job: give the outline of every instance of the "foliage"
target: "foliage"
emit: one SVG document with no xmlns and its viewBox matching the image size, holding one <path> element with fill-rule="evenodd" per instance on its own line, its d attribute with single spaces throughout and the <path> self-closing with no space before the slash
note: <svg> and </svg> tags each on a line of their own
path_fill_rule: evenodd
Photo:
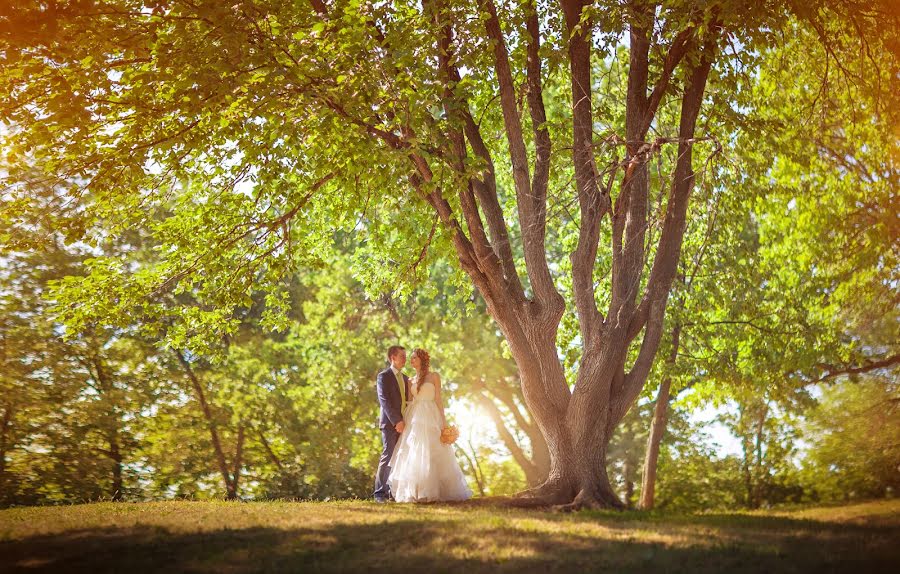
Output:
<svg viewBox="0 0 900 574">
<path fill-rule="evenodd" d="M 450 401 L 472 401 L 492 389 L 511 396 L 500 415 L 517 446 L 534 459 L 538 450 L 520 383 L 535 370 L 518 371 L 505 333 L 487 318 L 497 307 L 466 269 L 457 242 L 475 238 L 478 225 L 460 221 L 466 192 L 493 179 L 502 227 L 509 233 L 511 265 L 529 303 L 542 300 L 526 254 L 534 227 L 523 224 L 520 171 L 507 128 L 509 107 L 520 114 L 526 170 L 538 163 L 541 130 L 556 144 L 547 158 L 546 238 L 540 237 L 551 287 L 565 300 L 558 330 L 538 368 L 560 357 L 562 394 L 567 397 L 592 358 L 576 303 L 575 259 L 587 213 L 571 157 L 573 106 L 568 48 L 581 29 L 592 27 L 590 155 L 612 206 L 624 208 L 623 156 L 638 157 L 626 144 L 634 32 L 646 3 L 594 2 L 572 24 L 552 4 L 500 2 L 500 39 L 508 43 L 512 98 L 503 110 L 487 3 L 298 3 L 281 0 L 218 2 L 100 0 L 89 2 L 22 2 L 0 15 L 0 118 L 2 122 L 0 268 L 0 496 L 3 504 L 124 497 L 214 497 L 222 494 L 222 458 L 246 497 L 365 497 L 379 447 L 371 382 L 388 345 L 399 341 L 432 349 Z M 663 450 L 660 498 L 673 509 L 775 503 L 805 495 L 829 499 L 886 493 L 897 456 L 891 435 L 862 434 L 836 415 L 886 400 L 895 390 L 839 384 L 816 407 L 810 386 L 898 357 L 898 105 L 900 44 L 886 30 L 897 14 L 887 2 L 659 2 L 647 65 L 651 78 L 661 78 L 680 29 L 694 34 L 650 125 L 646 209 L 635 211 L 636 291 L 648 289 L 678 163 L 683 94 L 708 40 L 717 53 L 698 117 L 693 166 L 696 172 L 661 350 L 671 350 L 676 325 L 682 334 L 672 362 L 650 361 L 630 339 L 617 363 L 646 365 L 651 384 L 627 397 L 623 413 L 635 402 L 609 448 L 610 472 L 622 493 L 635 483 L 649 393 L 666 376 L 677 391 L 692 389 L 684 408 L 735 401 L 741 410 L 729 423 L 747 446 L 744 460 L 721 459 L 685 428 L 669 435 Z M 545 123 L 527 113 L 529 15 L 533 8 L 542 14 L 539 83 L 546 105 Z M 587 260 L 590 307 L 605 310 L 613 301 L 614 250 L 602 249 Z M 523 467 L 500 459 L 499 445 L 481 456 L 486 493 L 509 493 L 521 487 Z M 461 165 L 452 134 L 463 128 L 461 101 L 477 121 L 492 167 L 465 136 Z M 811 446 L 801 479 L 794 475 L 795 432 L 802 416 Z M 454 23 L 451 55 L 436 46 L 446 20 Z M 599 217 L 597 245 L 615 244 L 615 232 Z M 443 56 L 461 76 L 448 83 L 440 71 Z M 434 211 L 436 192 L 456 219 Z M 468 215 L 487 216 L 483 203 Z"/>
<path fill-rule="evenodd" d="M 826 501 L 875 498 L 896 495 L 900 490 L 896 468 L 900 462 L 900 412 L 896 373 L 894 377 L 866 377 L 861 380 L 825 387 L 817 405 L 806 413 L 800 436 L 809 444 L 802 462 L 801 478 L 813 499 Z"/>
</svg>

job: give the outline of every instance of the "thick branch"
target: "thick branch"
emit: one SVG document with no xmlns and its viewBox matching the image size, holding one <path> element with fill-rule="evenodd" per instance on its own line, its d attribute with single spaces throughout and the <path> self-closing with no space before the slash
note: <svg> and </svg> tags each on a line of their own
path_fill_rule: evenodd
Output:
<svg viewBox="0 0 900 574">
<path fill-rule="evenodd" d="M 694 32 L 694 28 L 690 27 L 681 31 L 674 40 L 667 53 L 660 76 L 655 84 L 646 106 L 643 123 L 640 130 L 639 140 L 644 140 L 654 119 L 662 99 L 669 85 L 672 74 L 687 52 L 690 45 L 689 41 Z"/>
<path fill-rule="evenodd" d="M 485 216 L 490 234 L 492 244 L 503 268 L 503 273 L 510 290 L 520 302 L 524 297 L 524 291 L 515 266 L 507 227 L 497 193 L 496 176 L 493 162 L 489 151 L 483 140 L 479 127 L 475 122 L 468 109 L 464 108 L 463 113 L 465 121 L 465 134 L 475 154 L 485 162 L 485 172 L 481 179 L 476 178 L 474 182 L 474 190 Z"/>
<path fill-rule="evenodd" d="M 604 319 L 596 306 L 593 272 L 597 254 L 601 219 L 610 209 L 609 193 L 600 191 L 597 170 L 592 151 L 592 121 L 590 51 L 590 24 L 578 26 L 584 5 L 582 1 L 562 0 L 568 32 L 570 33 L 568 50 L 570 62 L 573 122 L 573 157 L 576 186 L 580 209 L 579 237 L 575 251 L 571 254 L 574 298 L 582 337 L 587 348 L 591 348 L 598 342 Z"/>
<path fill-rule="evenodd" d="M 517 193 L 524 197 L 529 197 L 530 191 L 529 172 L 526 149 L 522 132 L 521 121 L 517 108 L 514 85 L 511 72 L 506 44 L 493 0 L 482 0 L 482 8 L 487 12 L 488 17 L 485 21 L 485 29 L 488 36 L 493 41 L 494 55 L 494 67 L 499 85 L 501 105 L 513 169 L 513 177 L 517 189 Z"/>
<path fill-rule="evenodd" d="M 462 267 L 470 276 L 478 289 L 487 297 L 491 290 L 488 284 L 488 277 L 480 270 L 475 247 L 465 234 L 458 220 L 454 215 L 449 204 L 443 197 L 439 189 L 425 190 L 425 184 L 430 184 L 433 179 L 433 173 L 426 159 L 420 154 L 410 151 L 408 157 L 417 171 L 408 178 L 412 186 L 433 208 L 444 226 L 451 232 L 454 245 Z M 341 105 L 329 97 L 323 95 L 320 99 L 331 109 L 354 125 L 360 127 L 370 135 L 382 141 L 394 150 L 407 150 L 411 147 L 404 138 L 394 133 L 383 130 L 351 114 Z M 327 8 L 322 0 L 311 0 L 314 8 L 321 15 L 326 15 Z M 449 37 L 441 40 L 442 60 L 446 64 L 446 51 L 449 46 Z M 383 43 L 385 38 L 376 26 L 372 25 L 378 40 Z M 415 137 L 415 133 L 407 128 L 404 137 Z M 474 221 L 467 221 L 471 229 Z M 446 70 L 447 66 L 443 64 L 442 69 Z"/>
<path fill-rule="evenodd" d="M 518 112 L 507 48 L 493 0 L 482 0 L 482 7 L 488 14 L 485 24 L 485 29 L 494 46 L 494 68 L 499 83 L 501 106 L 509 148 L 517 197 L 517 203 L 527 272 L 537 301 L 541 304 L 541 310 L 550 312 L 551 316 L 562 315 L 563 301 L 556 289 L 547 263 L 545 247 L 546 223 L 546 195 L 536 196 L 532 193 L 526 149 L 522 131 L 521 119 Z"/>
<path fill-rule="evenodd" d="M 440 77 L 444 87 L 443 96 L 444 109 L 448 119 L 448 132 L 447 136 L 452 148 L 451 163 L 458 178 L 457 184 L 459 188 L 460 207 L 469 231 L 469 236 L 479 265 L 485 277 L 492 285 L 492 292 L 501 293 L 506 285 L 503 269 L 499 258 L 488 240 L 475 197 L 473 179 L 466 176 L 466 148 L 463 130 L 465 119 L 459 112 L 459 106 L 452 88 L 460 81 L 459 73 L 451 62 L 453 57 L 452 47 L 453 33 L 450 19 L 441 0 L 435 0 L 432 11 L 433 19 L 439 30 L 438 47 L 438 58 Z"/>
<path fill-rule="evenodd" d="M 627 327 L 632 315 L 643 269 L 649 187 L 647 160 L 650 149 L 640 143 L 642 139 L 641 129 L 648 112 L 647 92 L 649 64 L 650 34 L 653 24 L 653 9 L 649 5 L 633 14 L 630 26 L 630 59 L 626 101 L 626 167 L 622 185 L 622 190 L 617 199 L 613 217 L 612 294 L 609 317 L 614 328 Z"/>
<path fill-rule="evenodd" d="M 439 189 L 435 189 L 429 192 L 425 190 L 425 184 L 432 181 L 433 175 L 425 160 L 415 154 L 411 154 L 411 158 L 420 172 L 411 174 L 409 180 L 412 186 L 427 203 L 434 209 L 445 228 L 450 231 L 453 243 L 462 268 L 471 278 L 476 286 L 490 305 L 494 294 L 488 279 L 480 269 L 474 247 L 465 234 L 450 205 L 443 197 Z"/>
<path fill-rule="evenodd" d="M 532 193 L 535 201 L 538 205 L 543 207 L 541 217 L 546 217 L 545 211 L 551 152 L 551 141 L 547 125 L 546 113 L 542 94 L 541 63 L 539 54 L 540 44 L 540 35 L 539 18 L 535 1 L 531 0 L 526 8 L 528 12 L 526 26 L 528 34 L 527 49 L 527 92 L 535 143 L 535 169 L 532 181 Z"/>
<path fill-rule="evenodd" d="M 816 365 L 826 371 L 823 375 L 811 382 L 811 384 L 821 383 L 838 376 L 860 374 L 866 373 L 875 370 L 887 368 L 900 364 L 900 354 L 896 354 L 879 360 L 871 361 L 861 365 L 856 366 L 838 365 Z"/>
<path fill-rule="evenodd" d="M 692 167 L 692 141 L 706 86 L 708 76 L 715 53 L 715 38 L 710 38 L 702 50 L 699 63 L 693 68 L 688 76 L 682 100 L 679 136 L 681 140 L 662 233 L 644 297 L 648 315 L 646 329 L 635 364 L 625 377 L 623 384 L 623 391 L 616 400 L 614 421 L 620 419 L 626 412 L 641 390 L 651 367 L 661 338 L 666 304 L 680 256 L 685 227 L 688 202 L 694 182 L 694 173 Z"/>
</svg>

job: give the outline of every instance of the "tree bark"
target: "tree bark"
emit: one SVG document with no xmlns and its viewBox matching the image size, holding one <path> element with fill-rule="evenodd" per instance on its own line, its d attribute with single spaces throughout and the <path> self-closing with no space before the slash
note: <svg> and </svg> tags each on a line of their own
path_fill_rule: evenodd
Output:
<svg viewBox="0 0 900 574">
<path fill-rule="evenodd" d="M 744 481 L 745 495 L 745 506 L 748 508 L 754 508 L 753 503 L 753 480 L 751 467 L 752 447 L 748 438 L 745 434 L 741 439 L 743 456 L 742 465 L 742 469 Z M 739 416 L 743 419 L 746 411 L 745 407 L 739 407 Z"/>
<path fill-rule="evenodd" d="M 122 476 L 123 464 L 123 458 L 120 449 L 118 437 L 118 433 L 115 432 L 110 435 L 109 444 L 109 456 L 113 463 L 113 472 L 112 495 L 111 497 L 113 501 L 121 501 L 123 498 L 123 480 Z"/>
<path fill-rule="evenodd" d="M 241 423 L 238 429 L 233 468 L 231 486 L 228 495 L 229 500 L 237 499 L 239 495 L 239 482 L 241 470 L 243 462 L 243 446 L 245 438 L 245 425 Z"/>
<path fill-rule="evenodd" d="M 526 493 L 545 502 L 566 503 L 563 508 L 574 509 L 586 506 L 623 507 L 610 483 L 606 468 L 606 454 L 612 433 L 643 388 L 659 344 L 667 299 L 675 274 L 685 227 L 687 204 L 693 184 L 692 155 L 694 131 L 714 53 L 714 42 L 705 44 L 699 59 L 688 72 L 682 100 L 679 152 L 659 245 L 640 307 L 635 305 L 642 266 L 648 185 L 641 148 L 628 149 L 632 163 L 626 173 L 613 221 L 613 297 L 607 317 L 597 312 L 591 279 L 596 251 L 596 227 L 609 206 L 597 184 L 597 172 L 593 162 L 591 134 L 589 25 L 581 21 L 583 1 L 562 1 L 568 31 L 573 107 L 573 158 L 582 219 L 578 246 L 572 257 L 576 309 L 585 347 L 574 390 L 557 399 L 557 388 L 568 389 L 555 352 L 556 324 L 535 320 L 518 324 L 525 337 L 517 339 L 515 326 L 506 325 L 501 313 L 494 314 L 510 345 L 510 349 L 521 373 L 524 399 L 547 440 L 552 465 L 546 483 Z M 636 20 L 632 27 L 633 66 L 629 73 L 628 132 L 638 134 L 647 122 L 647 30 L 652 29 L 652 22 Z M 624 370 L 630 342 L 643 328 L 644 334 L 636 361 L 629 371 Z"/>
<path fill-rule="evenodd" d="M 7 455 L 10 445 L 10 438 L 9 438 L 13 415 L 14 410 L 12 404 L 6 404 L 3 413 L 2 421 L 0 419 L 0 493 L 6 492 L 5 485 L 7 477 L 6 475 Z"/>
<path fill-rule="evenodd" d="M 655 402 L 653 419 L 651 425 L 645 457 L 639 506 L 643 510 L 651 510 L 655 503 L 655 488 L 659 453 L 661 441 L 665 433 L 667 424 L 667 416 L 670 398 L 671 377 L 670 373 L 676 362 L 680 339 L 681 325 L 677 322 L 672 331 L 672 349 L 667 359 L 667 372 L 660 385 Z"/>
<path fill-rule="evenodd" d="M 623 467 L 623 473 L 625 481 L 625 504 L 628 509 L 633 508 L 634 483 L 630 477 L 632 470 L 632 466 L 630 460 L 626 456 Z"/>
<path fill-rule="evenodd" d="M 537 322 L 524 325 L 525 340 L 522 344 L 514 337 L 507 336 L 512 354 L 522 375 L 523 392 L 526 402 L 547 440 L 551 461 L 550 473 L 545 484 L 524 494 L 570 509 L 589 507 L 624 507 L 610 483 L 606 468 L 606 453 L 612 433 L 643 388 L 660 341 L 665 309 L 680 253 L 686 218 L 687 201 L 693 185 L 692 156 L 692 138 L 711 63 L 711 54 L 706 54 L 688 76 L 688 84 L 683 97 L 678 161 L 659 247 L 640 308 L 634 309 L 634 292 L 627 283 L 636 284 L 637 276 L 631 272 L 642 265 L 638 255 L 623 250 L 620 256 L 621 269 L 613 283 L 614 294 L 608 319 L 598 324 L 592 323 L 594 315 L 587 304 L 579 316 L 583 337 L 586 342 L 574 391 L 569 399 L 557 403 L 547 391 L 567 386 L 556 355 L 555 330 Z M 628 373 L 624 369 L 629 343 L 633 335 L 633 321 L 647 325 L 636 362 Z M 627 217 L 621 231 L 624 236 L 623 245 L 629 245 L 644 232 L 628 224 Z M 583 68 L 576 69 L 573 53 L 573 75 L 583 77 L 578 85 L 591 85 Z M 628 193 L 632 195 L 646 193 L 646 186 L 635 184 Z M 505 334 L 515 332 L 500 319 L 499 323 Z"/>
<path fill-rule="evenodd" d="M 739 428 L 743 429 L 741 438 L 743 455 L 742 468 L 744 476 L 745 495 L 745 505 L 751 509 L 758 509 L 762 503 L 762 485 L 764 470 L 763 466 L 764 426 L 768 415 L 769 407 L 768 402 L 758 404 L 739 406 Z"/>
<path fill-rule="evenodd" d="M 759 411 L 756 422 L 754 431 L 755 449 L 755 477 L 753 483 L 753 489 L 752 508 L 756 509 L 760 507 L 762 503 L 763 475 L 763 458 L 764 426 L 768 413 L 768 402 L 766 402 Z"/>
<path fill-rule="evenodd" d="M 667 375 L 661 383 L 657 395 L 653 419 L 651 426 L 645 458 L 639 507 L 644 510 L 651 510 L 655 503 L 655 489 L 658 459 L 661 440 L 665 432 L 667 421 L 667 413 L 669 402 L 671 378 Z"/>
</svg>

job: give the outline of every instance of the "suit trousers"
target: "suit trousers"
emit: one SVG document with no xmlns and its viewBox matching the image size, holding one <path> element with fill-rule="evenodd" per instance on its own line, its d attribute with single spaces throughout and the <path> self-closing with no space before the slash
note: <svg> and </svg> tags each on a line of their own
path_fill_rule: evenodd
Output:
<svg viewBox="0 0 900 574">
<path fill-rule="evenodd" d="M 380 498 L 387 499 L 391 497 L 390 488 L 388 482 L 390 470 L 389 464 L 400 435 L 393 426 L 389 426 L 381 427 L 383 443 L 383 450 L 380 458 L 375 480 L 374 498 L 378 499 Z"/>
</svg>

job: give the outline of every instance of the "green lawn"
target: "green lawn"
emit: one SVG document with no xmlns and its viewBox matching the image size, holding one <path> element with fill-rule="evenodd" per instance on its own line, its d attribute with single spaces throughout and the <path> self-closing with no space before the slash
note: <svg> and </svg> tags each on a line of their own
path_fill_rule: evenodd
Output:
<svg viewBox="0 0 900 574">
<path fill-rule="evenodd" d="M 591 571 L 632 573 L 784 572 L 849 573 L 900 572 L 900 499 L 838 507 L 750 513 L 687 515 L 650 515 L 639 513 L 591 512 L 563 514 L 472 505 L 379 505 L 362 501 L 318 503 L 264 502 L 241 503 L 209 502 L 103 503 L 57 507 L 17 508 L 0 511 L 0 572 L 112 572 L 130 574 L 146 572 L 342 572 L 347 571 L 416 572 L 568 572 Z"/>
</svg>

